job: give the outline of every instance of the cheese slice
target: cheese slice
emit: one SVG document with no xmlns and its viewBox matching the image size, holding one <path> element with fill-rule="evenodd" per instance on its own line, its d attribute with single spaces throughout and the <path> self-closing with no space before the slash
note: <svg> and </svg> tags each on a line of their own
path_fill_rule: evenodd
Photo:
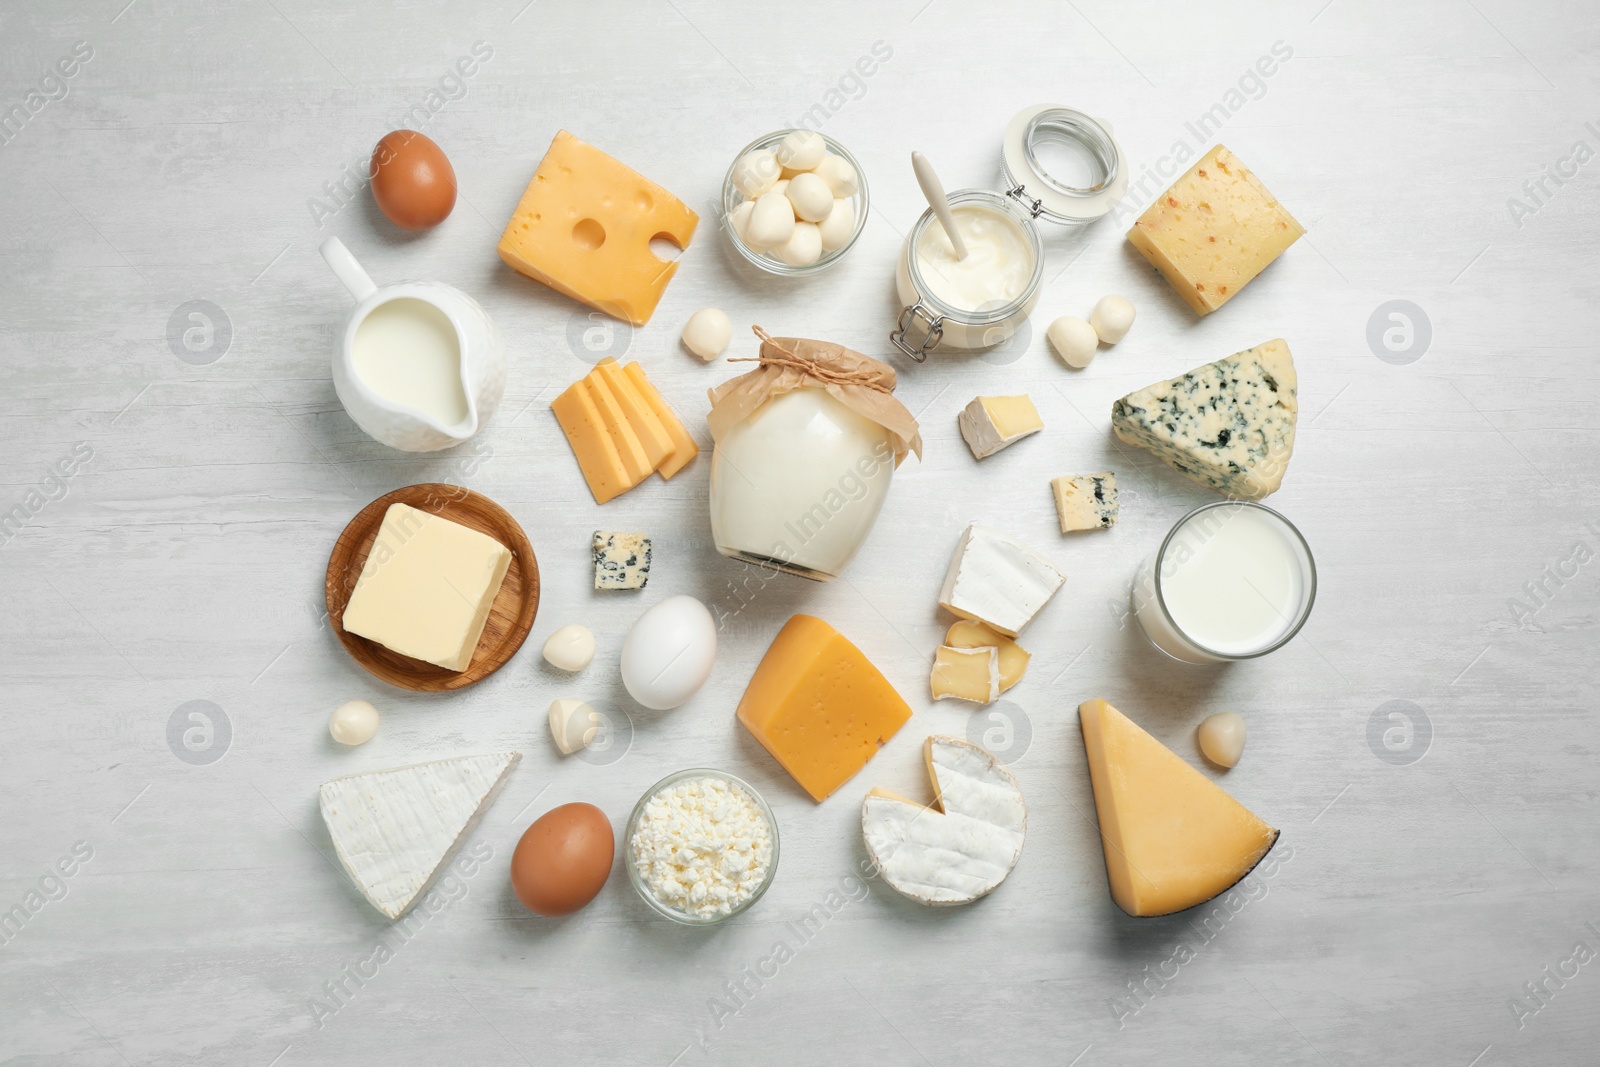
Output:
<svg viewBox="0 0 1600 1067">
<path fill-rule="evenodd" d="M 1042 429 L 1043 423 L 1030 397 L 1025 394 L 1012 396 L 977 397 L 958 415 L 958 428 L 976 459 L 982 459 Z"/>
<path fill-rule="evenodd" d="M 925 739 L 924 756 L 935 794 L 935 805 L 927 808 L 881 788 L 870 791 L 862 807 L 862 838 L 880 877 L 895 890 L 919 903 L 932 906 L 951 906 L 969 903 L 993 891 L 1007 877 L 1020 858 L 1026 834 L 1026 808 L 1021 790 L 1010 770 L 987 750 L 959 738 L 935 735 Z"/>
<path fill-rule="evenodd" d="M 950 564 L 938 603 L 961 618 L 982 621 L 1005 636 L 1015 637 L 1053 596 L 1066 578 L 1038 554 L 1014 538 L 986 525 L 972 524 L 964 532 Z"/>
<path fill-rule="evenodd" d="M 362 636 L 402 655 L 459 672 L 468 668 L 512 558 L 510 550 L 487 534 L 402 503 L 389 505 L 340 622 L 346 632 Z"/>
<path fill-rule="evenodd" d="M 339 778 L 324 784 L 320 790 L 320 810 L 341 865 L 372 906 L 392 921 L 405 913 L 424 893 L 477 824 L 504 785 L 522 754 L 511 751 L 450 759 Z"/>
<path fill-rule="evenodd" d="M 603 423 L 601 414 L 585 381 L 580 379 L 551 402 L 551 407 L 579 464 L 580 470 L 597 503 L 605 503 L 634 486 L 613 439 Z"/>
<path fill-rule="evenodd" d="M 635 362 L 628 365 L 624 370 L 627 377 L 656 415 L 666 430 L 672 446 L 672 453 L 658 466 L 657 471 L 663 479 L 669 480 L 690 463 L 698 455 L 699 447 L 675 412 L 646 377 L 640 364 Z"/>
<path fill-rule="evenodd" d="M 1001 690 L 1000 654 L 997 646 L 963 648 L 940 646 L 936 651 L 934 664 L 930 676 L 931 693 L 934 699 L 959 699 L 987 705 L 997 699 Z"/>
<path fill-rule="evenodd" d="M 825 621 L 806 615 L 795 615 L 785 624 L 760 662 L 737 709 L 737 718 L 814 800 L 820 803 L 860 770 L 911 716 L 911 709 L 863 653 Z"/>
<path fill-rule="evenodd" d="M 1112 897 L 1123 910 L 1132 916 L 1160 916 L 1190 908 L 1221 894 L 1245 877 L 1275 844 L 1280 834 L 1104 700 L 1096 699 L 1080 704 L 1079 713 Z"/>
<path fill-rule="evenodd" d="M 699 219 L 679 198 L 564 130 L 557 133 L 504 230 L 498 246 L 500 258 L 517 271 L 612 316 L 639 326 L 648 321 L 678 264 L 658 258 L 648 245 L 657 236 L 687 250 Z"/>
<path fill-rule="evenodd" d="M 617 362 L 609 357 L 600 361 L 590 376 L 604 382 L 643 451 L 650 471 L 654 471 L 673 453 L 675 446 L 660 418 Z"/>
<path fill-rule="evenodd" d="M 1143 213 L 1126 236 L 1198 314 L 1206 315 L 1228 301 L 1306 232 L 1245 166 L 1220 144 L 1210 150 Z"/>
<path fill-rule="evenodd" d="M 1234 498 L 1258 500 L 1278 490 L 1293 452 L 1298 411 L 1296 370 L 1286 341 L 1278 338 L 1127 395 L 1112 404 L 1112 427 L 1119 439 L 1149 451 L 1188 478 Z"/>
<path fill-rule="evenodd" d="M 973 648 L 992 647 L 998 650 L 1000 692 L 1007 691 L 1020 681 L 1025 672 L 1030 659 L 1030 654 L 1010 638 L 977 621 L 961 620 L 951 625 L 945 637 L 944 644 L 953 648 Z"/>
<path fill-rule="evenodd" d="M 592 373 L 581 383 L 587 388 L 601 418 L 602 424 L 613 441 L 631 486 L 636 486 L 653 472 L 654 468 L 643 446 L 603 378 Z"/>
</svg>

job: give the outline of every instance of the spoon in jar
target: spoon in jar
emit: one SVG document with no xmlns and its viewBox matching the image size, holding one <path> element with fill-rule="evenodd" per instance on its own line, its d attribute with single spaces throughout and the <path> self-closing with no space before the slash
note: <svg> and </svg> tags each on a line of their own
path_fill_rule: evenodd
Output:
<svg viewBox="0 0 1600 1067">
<path fill-rule="evenodd" d="M 961 260 L 967 257 L 968 251 L 958 230 L 949 203 L 938 176 L 925 156 L 919 152 L 913 151 L 912 156 L 913 169 L 922 190 L 937 218 L 950 240 L 957 259 Z"/>
</svg>

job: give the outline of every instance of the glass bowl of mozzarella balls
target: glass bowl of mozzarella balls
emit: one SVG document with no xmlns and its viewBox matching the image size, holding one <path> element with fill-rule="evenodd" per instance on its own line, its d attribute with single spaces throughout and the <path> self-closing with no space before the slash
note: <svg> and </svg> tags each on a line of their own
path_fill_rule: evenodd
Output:
<svg viewBox="0 0 1600 1067">
<path fill-rule="evenodd" d="M 854 157 L 836 141 L 808 128 L 773 132 L 752 142 L 740 152 L 726 175 L 723 193 L 723 225 L 734 247 L 753 264 L 770 273 L 789 276 L 811 275 L 833 265 L 852 247 L 864 229 L 869 205 L 867 186 Z"/>
</svg>

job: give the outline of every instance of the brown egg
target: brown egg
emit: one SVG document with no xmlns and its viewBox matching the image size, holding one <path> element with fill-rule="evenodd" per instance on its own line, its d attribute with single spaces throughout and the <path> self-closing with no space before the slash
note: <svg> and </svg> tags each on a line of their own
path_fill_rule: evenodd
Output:
<svg viewBox="0 0 1600 1067">
<path fill-rule="evenodd" d="M 438 145 L 423 134 L 408 130 L 397 130 L 384 136 L 375 147 L 371 162 L 371 188 L 376 203 L 385 216 L 399 228 L 416 231 L 430 229 L 444 220 L 452 210 L 457 197 L 456 178 L 450 162 Z"/>
<path fill-rule="evenodd" d="M 541 816 L 523 834 L 513 854 L 511 864 L 511 882 L 518 899 L 530 910 L 543 916 L 562 916 L 584 908 L 600 891 L 611 872 L 616 844 L 610 821 L 600 809 L 588 803 L 570 803 L 555 808 Z"/>
</svg>

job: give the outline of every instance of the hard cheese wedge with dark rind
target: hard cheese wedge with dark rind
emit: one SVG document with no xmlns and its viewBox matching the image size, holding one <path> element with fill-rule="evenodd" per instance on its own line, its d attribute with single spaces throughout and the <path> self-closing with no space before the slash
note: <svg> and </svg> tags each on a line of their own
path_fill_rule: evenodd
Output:
<svg viewBox="0 0 1600 1067">
<path fill-rule="evenodd" d="M 911 709 L 876 667 L 847 639 L 822 619 L 797 614 L 782 628 L 758 666 L 737 709 L 737 718 L 814 800 L 821 802 L 857 773 L 911 716 Z"/>
<path fill-rule="evenodd" d="M 1293 452 L 1298 411 L 1296 372 L 1288 345 L 1281 337 L 1125 396 L 1112 404 L 1112 426 L 1119 439 L 1147 450 L 1190 479 L 1237 499 L 1258 500 L 1278 490 Z"/>
<path fill-rule="evenodd" d="M 699 219 L 677 196 L 564 130 L 557 133 L 502 234 L 498 247 L 501 258 L 515 270 L 601 311 L 637 326 L 647 323 L 677 265 L 661 259 L 648 246 L 658 235 L 687 250 Z"/>
<path fill-rule="evenodd" d="M 1279 833 L 1101 698 L 1080 704 L 1079 713 L 1112 897 L 1127 914 L 1140 917 L 1165 915 L 1196 906 L 1226 891 L 1247 875 L 1276 843 Z"/>
</svg>

